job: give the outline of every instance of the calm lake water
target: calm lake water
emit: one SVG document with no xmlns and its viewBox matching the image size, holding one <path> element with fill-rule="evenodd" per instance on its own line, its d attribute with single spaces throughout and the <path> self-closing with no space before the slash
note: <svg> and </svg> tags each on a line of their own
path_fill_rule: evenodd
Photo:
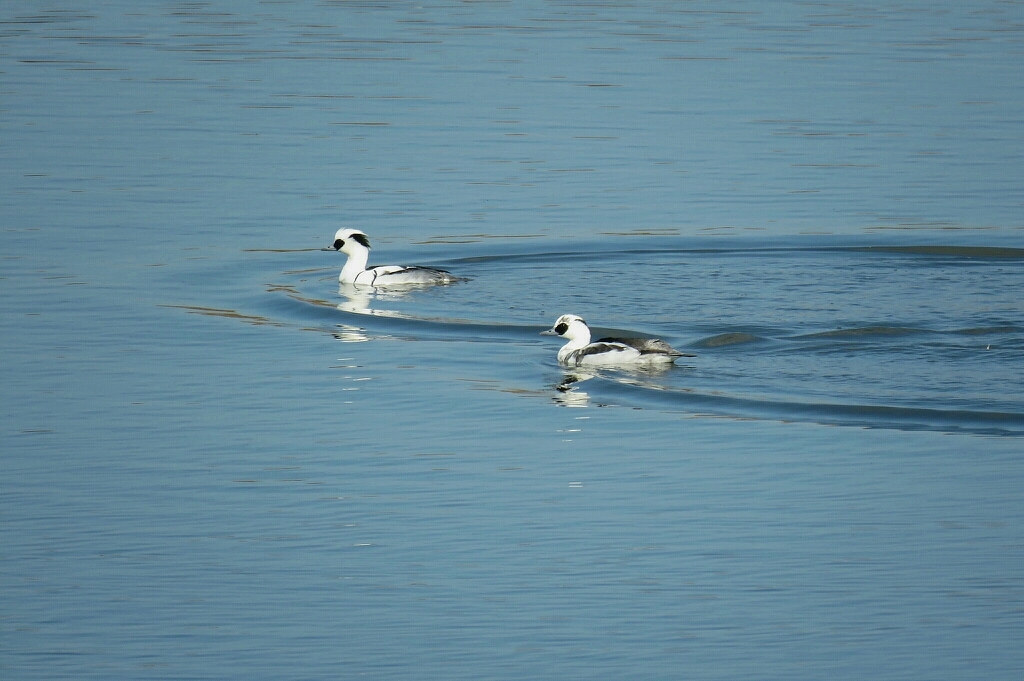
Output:
<svg viewBox="0 0 1024 681">
<path fill-rule="evenodd" d="M 0 678 L 7 679 L 1020 679 L 1024 664 L 1024 3 L 972 3 L 174 2 L 154 3 L 4 3 L 0 8 L 0 467 Z M 570 311 L 600 329 L 660 337 L 695 355 L 662 372 L 567 372 L 555 362 L 560 339 L 537 335 Z M 342 255 L 322 251 L 340 226 L 363 228 L 374 245 L 370 262 L 440 265 L 470 280 L 450 286 L 406 292 L 338 289 Z"/>
</svg>

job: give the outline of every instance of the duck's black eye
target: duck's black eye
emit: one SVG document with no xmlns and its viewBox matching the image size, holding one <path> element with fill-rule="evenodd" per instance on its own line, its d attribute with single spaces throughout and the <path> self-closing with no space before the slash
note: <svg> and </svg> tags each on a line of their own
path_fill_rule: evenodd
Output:
<svg viewBox="0 0 1024 681">
<path fill-rule="evenodd" d="M 556 333 L 560 335 L 564 334 L 568 329 L 568 325 L 564 322 L 558 324 L 555 328 Z"/>
<path fill-rule="evenodd" d="M 339 250 L 343 247 L 344 243 L 345 242 L 341 239 L 336 239 L 333 245 L 333 246 L 335 250 Z"/>
</svg>

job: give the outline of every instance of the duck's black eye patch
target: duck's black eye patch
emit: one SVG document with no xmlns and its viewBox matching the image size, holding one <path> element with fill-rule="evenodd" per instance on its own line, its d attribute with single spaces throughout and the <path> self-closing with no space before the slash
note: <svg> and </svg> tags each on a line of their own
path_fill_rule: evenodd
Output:
<svg viewBox="0 0 1024 681">
<path fill-rule="evenodd" d="M 355 233 L 350 236 L 350 238 L 360 244 L 369 249 L 370 245 L 369 241 L 366 235 L 359 233 Z"/>
<path fill-rule="evenodd" d="M 556 333 L 560 335 L 564 334 L 568 329 L 568 325 L 564 322 L 558 324 L 555 328 Z"/>
<path fill-rule="evenodd" d="M 344 243 L 345 242 L 341 239 L 336 239 L 334 242 L 333 247 L 335 250 L 339 250 L 343 247 Z"/>
</svg>

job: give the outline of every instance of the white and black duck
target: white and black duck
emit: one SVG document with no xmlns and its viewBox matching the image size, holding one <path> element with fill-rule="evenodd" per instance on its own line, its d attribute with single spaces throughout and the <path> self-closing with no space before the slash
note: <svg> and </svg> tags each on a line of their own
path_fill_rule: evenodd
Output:
<svg viewBox="0 0 1024 681">
<path fill-rule="evenodd" d="M 344 284 L 353 284 L 383 287 L 419 286 L 452 283 L 463 280 L 445 270 L 416 266 L 386 265 L 367 267 L 370 250 L 370 243 L 366 233 L 355 229 L 339 229 L 331 246 L 322 250 L 335 250 L 346 254 L 348 258 L 339 275 L 339 283 Z"/>
<path fill-rule="evenodd" d="M 660 339 L 636 338 L 602 338 L 595 342 L 591 342 L 591 332 L 585 321 L 577 315 L 565 314 L 557 319 L 552 329 L 542 332 L 542 335 L 557 335 L 569 340 L 558 352 L 558 362 L 570 366 L 602 366 L 609 367 L 622 366 L 626 367 L 631 366 L 672 363 L 679 357 L 691 357 L 695 355 L 679 352 Z"/>
</svg>

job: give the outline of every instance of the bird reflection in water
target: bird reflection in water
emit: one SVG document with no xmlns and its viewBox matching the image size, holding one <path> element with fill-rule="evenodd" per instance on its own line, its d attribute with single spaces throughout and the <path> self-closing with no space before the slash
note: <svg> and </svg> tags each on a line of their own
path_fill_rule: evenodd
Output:
<svg viewBox="0 0 1024 681">
<path fill-rule="evenodd" d="M 370 306 L 374 301 L 389 302 L 398 301 L 408 296 L 409 292 L 430 288 L 425 285 L 407 285 L 391 287 L 376 287 L 365 285 L 341 283 L 339 287 L 339 293 L 345 300 L 337 305 L 338 309 L 349 313 L 410 319 L 414 317 L 398 311 L 383 309 Z"/>
<path fill-rule="evenodd" d="M 667 389 L 664 385 L 650 379 L 664 375 L 673 369 L 671 364 L 654 364 L 623 367 L 592 369 L 577 367 L 565 371 L 561 380 L 552 386 L 556 389 L 551 401 L 562 406 L 571 407 L 590 407 L 591 397 L 587 392 L 580 389 L 580 383 L 598 377 L 623 384 L 640 386 L 648 389 L 661 390 Z M 608 406 L 603 403 L 598 403 L 592 406 Z"/>
<path fill-rule="evenodd" d="M 597 375 L 593 372 L 576 370 L 576 371 L 567 372 L 561 381 L 555 385 L 555 392 L 551 399 L 557 404 L 567 407 L 583 408 L 589 406 L 590 397 L 588 393 L 579 389 L 579 384 Z"/>
</svg>

